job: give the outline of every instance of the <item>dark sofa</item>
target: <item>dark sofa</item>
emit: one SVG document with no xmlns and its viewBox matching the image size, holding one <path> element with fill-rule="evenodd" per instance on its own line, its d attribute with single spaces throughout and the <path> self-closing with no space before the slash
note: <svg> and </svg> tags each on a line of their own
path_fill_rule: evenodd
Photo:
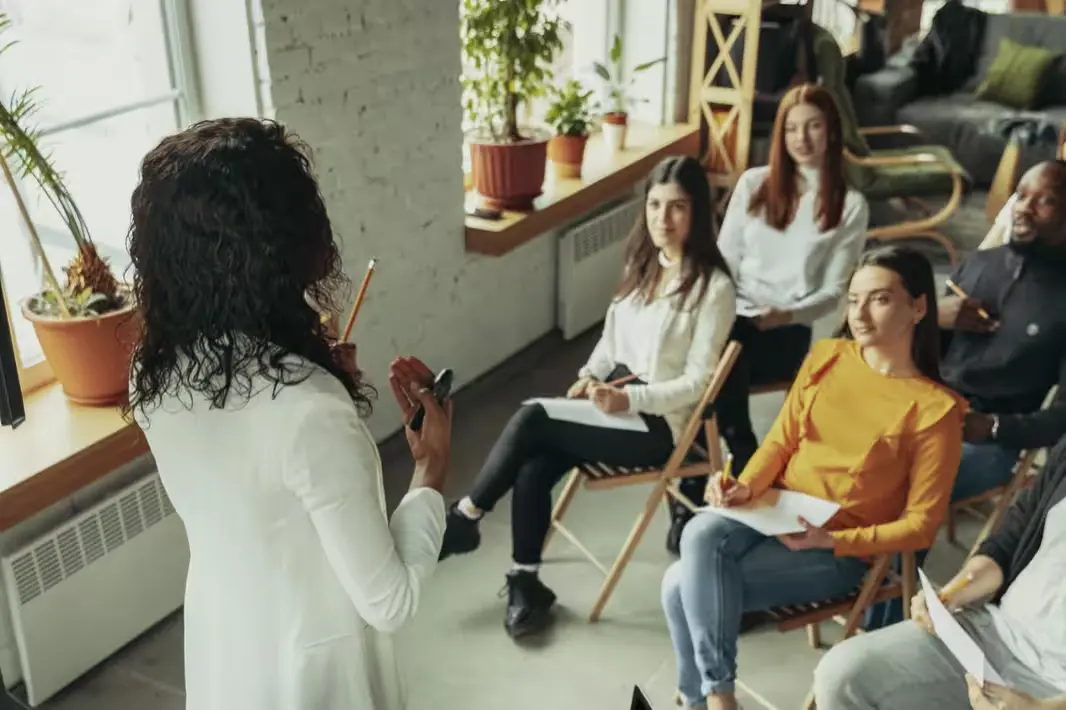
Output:
<svg viewBox="0 0 1066 710">
<path fill-rule="evenodd" d="M 1066 55 L 1066 17 L 1026 13 L 1010 14 L 988 14 L 983 21 L 984 26 L 977 57 L 971 62 L 973 70 L 958 89 L 949 92 L 920 94 L 919 79 L 908 54 L 895 55 L 884 69 L 858 78 L 853 92 L 859 121 L 862 126 L 910 124 L 922 131 L 926 142 L 946 146 L 970 175 L 974 186 L 987 187 L 992 181 L 1008 138 L 994 127 L 1008 118 L 1028 118 L 1066 126 L 1066 56 L 1061 56 L 1053 63 L 1036 109 L 1022 112 L 996 103 L 974 99 L 974 92 L 983 80 L 1003 38 L 1024 44 L 1041 46 L 1060 54 Z M 1052 142 L 1045 141 L 1022 148 L 1020 170 L 1054 157 L 1056 147 Z"/>
</svg>

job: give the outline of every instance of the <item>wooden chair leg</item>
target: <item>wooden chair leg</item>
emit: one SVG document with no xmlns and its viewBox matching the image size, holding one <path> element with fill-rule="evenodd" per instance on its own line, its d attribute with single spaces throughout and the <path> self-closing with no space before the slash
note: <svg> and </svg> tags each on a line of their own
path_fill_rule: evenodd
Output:
<svg viewBox="0 0 1066 710">
<path fill-rule="evenodd" d="M 956 512 L 954 507 L 949 507 L 946 519 L 946 536 L 948 541 L 952 544 L 957 544 L 956 523 Z"/>
<path fill-rule="evenodd" d="M 821 630 L 820 624 L 816 623 L 808 624 L 806 628 L 809 646 L 814 649 L 818 649 L 822 647 Z"/>
<path fill-rule="evenodd" d="M 803 703 L 802 710 L 816 710 L 816 701 L 815 696 L 813 690 L 807 693 L 807 695 Z"/>
<path fill-rule="evenodd" d="M 654 486 L 647 500 L 643 511 L 634 525 L 620 553 L 609 571 L 591 611 L 589 617 L 590 622 L 598 621 L 603 610 L 632 555 L 647 529 L 661 500 L 666 496 L 667 480 L 662 480 Z"/>
<path fill-rule="evenodd" d="M 845 621 L 843 639 L 849 638 L 857 632 L 867 609 L 871 604 L 874 597 L 887 575 L 891 558 L 888 554 L 879 557 L 870 570 L 858 596 Z"/>
<path fill-rule="evenodd" d="M 542 553 L 546 551 L 554 531 L 554 524 L 562 519 L 579 490 L 582 476 L 580 470 L 574 469 L 571 473 L 569 478 L 563 490 L 552 511 L 550 524 L 543 543 Z"/>
<path fill-rule="evenodd" d="M 916 557 L 913 552 L 907 552 L 902 555 L 901 564 L 901 597 L 903 615 L 905 620 L 910 620 L 911 616 L 910 603 L 917 591 L 917 568 Z"/>
</svg>

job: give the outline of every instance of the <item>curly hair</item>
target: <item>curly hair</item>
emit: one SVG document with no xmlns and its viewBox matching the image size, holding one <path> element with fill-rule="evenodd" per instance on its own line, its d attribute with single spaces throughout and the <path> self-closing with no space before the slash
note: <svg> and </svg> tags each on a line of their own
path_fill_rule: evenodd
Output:
<svg viewBox="0 0 1066 710">
<path fill-rule="evenodd" d="M 362 414 L 370 413 L 374 389 L 335 363 L 331 350 L 333 339 L 314 304 L 335 313 L 335 298 L 349 291 L 325 205 L 313 174 L 307 145 L 276 122 L 251 118 L 232 118 L 200 122 L 162 141 L 142 161 L 139 182 L 131 197 L 132 221 L 127 242 L 133 269 L 132 289 L 143 319 L 143 332 L 132 358 L 130 399 L 125 408 L 127 417 L 135 411 L 145 417 L 169 395 L 186 402 L 192 392 L 202 394 L 215 409 L 252 396 L 264 379 L 271 384 L 273 397 L 285 386 L 304 381 L 313 371 L 295 355 L 328 371 L 341 382 Z"/>
</svg>

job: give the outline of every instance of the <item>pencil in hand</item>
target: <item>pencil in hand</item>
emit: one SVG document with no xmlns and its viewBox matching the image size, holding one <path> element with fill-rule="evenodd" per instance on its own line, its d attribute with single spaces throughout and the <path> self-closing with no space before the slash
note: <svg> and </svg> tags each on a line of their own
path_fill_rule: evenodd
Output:
<svg viewBox="0 0 1066 710">
<path fill-rule="evenodd" d="M 966 587 L 969 583 L 973 581 L 973 574 L 970 573 L 962 577 L 958 577 L 939 591 L 937 595 L 941 602 L 946 604 L 950 598 Z"/>
<path fill-rule="evenodd" d="M 963 299 L 970 299 L 969 295 L 960 287 L 950 279 L 945 282 L 948 287 L 954 294 Z M 983 307 L 979 307 L 977 310 L 978 315 L 983 319 L 987 321 L 992 321 L 990 315 Z"/>
<path fill-rule="evenodd" d="M 727 458 L 725 465 L 721 474 L 721 481 L 723 490 L 725 490 L 735 482 L 732 474 L 733 456 L 731 453 Z"/>
</svg>

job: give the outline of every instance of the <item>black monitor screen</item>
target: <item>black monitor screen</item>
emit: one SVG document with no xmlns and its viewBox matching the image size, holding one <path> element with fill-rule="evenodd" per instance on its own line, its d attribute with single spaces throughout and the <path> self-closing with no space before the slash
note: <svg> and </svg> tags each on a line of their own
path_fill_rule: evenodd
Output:
<svg viewBox="0 0 1066 710">
<path fill-rule="evenodd" d="M 0 325 L 0 425 L 5 426 L 18 427 L 25 419 L 25 411 L 19 378 L 19 373 L 7 305 L 6 295 L 3 290 L 2 278 L 0 280 L 0 306 L 4 306 L 0 311 L 3 315 Z"/>
</svg>

